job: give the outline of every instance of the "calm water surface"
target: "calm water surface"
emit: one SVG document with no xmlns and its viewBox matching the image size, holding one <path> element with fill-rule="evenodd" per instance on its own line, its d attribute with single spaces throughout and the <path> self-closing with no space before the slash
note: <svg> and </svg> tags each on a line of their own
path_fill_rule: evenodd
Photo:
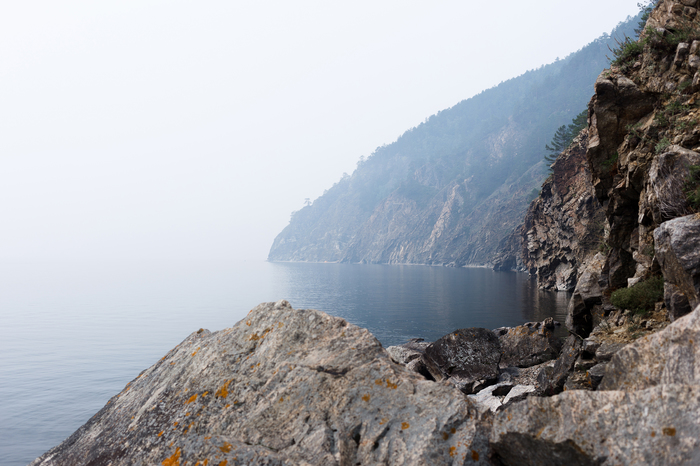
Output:
<svg viewBox="0 0 700 466">
<path fill-rule="evenodd" d="M 232 326 L 259 302 L 287 299 L 296 308 L 315 308 L 344 318 L 352 323 L 368 328 L 386 347 L 418 336 L 431 341 L 458 328 L 511 326 L 552 316 L 563 322 L 568 294 L 539 292 L 526 275 L 475 268 L 459 269 L 438 267 L 244 262 L 222 264 L 202 263 L 143 264 L 19 263 L 0 264 L 0 421 L 0 465 L 24 465 L 57 444 L 83 424 L 130 381 L 192 332 L 204 327 L 213 331 Z"/>
</svg>

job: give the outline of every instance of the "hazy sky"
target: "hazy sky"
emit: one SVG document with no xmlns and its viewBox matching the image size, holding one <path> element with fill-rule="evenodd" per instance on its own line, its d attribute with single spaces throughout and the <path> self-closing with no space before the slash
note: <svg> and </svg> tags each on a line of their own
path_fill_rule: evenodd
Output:
<svg viewBox="0 0 700 466">
<path fill-rule="evenodd" d="M 389 143 L 427 117 L 500 82 L 575 51 L 637 11 L 636 0 L 534 1 L 299 1 L 38 1 L 4 2 L 0 14 L 0 260 L 209 258 L 264 260 L 274 237 L 288 222 L 291 211 L 301 208 L 305 198 L 315 199 L 379 145 Z"/>
</svg>

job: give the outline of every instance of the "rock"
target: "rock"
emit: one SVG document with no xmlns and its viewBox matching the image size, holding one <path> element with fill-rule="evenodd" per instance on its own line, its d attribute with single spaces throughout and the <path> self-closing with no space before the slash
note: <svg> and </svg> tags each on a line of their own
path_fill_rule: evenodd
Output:
<svg viewBox="0 0 700 466">
<path fill-rule="evenodd" d="M 73 435 L 35 461 L 33 466 L 96 464 L 126 465 L 137 464 L 230 464 L 306 465 L 403 464 L 454 464 L 455 458 L 477 458 L 484 465 L 488 456 L 487 429 L 477 422 L 477 408 L 452 386 L 429 382 L 393 362 L 370 332 L 318 311 L 292 309 L 286 301 L 259 305 L 232 328 L 212 333 L 204 330 L 192 334 L 154 365 L 143 372 Z"/>
<path fill-rule="evenodd" d="M 627 344 L 623 342 L 605 341 L 598 348 L 595 353 L 595 356 L 598 361 L 610 361 L 615 354 Z M 626 333 L 626 329 L 617 329 L 622 330 Z"/>
<path fill-rule="evenodd" d="M 513 387 L 513 385 L 509 383 L 498 383 L 483 389 L 476 394 L 472 395 L 468 395 L 468 398 L 474 402 L 481 413 L 488 411 L 495 412 L 503 405 L 502 401 L 506 395 L 510 392 Z"/>
<path fill-rule="evenodd" d="M 566 324 L 569 329 L 581 336 L 585 337 L 589 335 L 593 328 L 593 322 L 592 309 L 594 306 L 602 303 L 602 291 L 599 282 L 606 258 L 602 253 L 598 253 L 593 258 L 586 262 L 571 299 L 567 311 L 567 319 Z"/>
<path fill-rule="evenodd" d="M 554 336 L 552 330 L 555 326 L 552 318 L 551 321 L 505 329 L 496 329 L 502 354 L 500 363 L 501 367 L 530 367 L 556 358 L 563 347 L 561 338 Z"/>
<path fill-rule="evenodd" d="M 426 342 L 421 338 L 415 338 L 404 344 L 386 347 L 386 350 L 392 358 L 395 361 L 400 364 L 406 365 L 410 362 L 421 357 L 425 350 L 430 344 L 430 342 Z"/>
<path fill-rule="evenodd" d="M 551 369 L 545 367 L 538 376 L 538 384 L 540 388 L 540 392 L 545 395 L 553 395 L 562 391 L 567 378 L 573 369 L 576 361 L 581 353 L 582 343 L 580 339 L 574 335 L 570 335 L 565 341 L 560 355 Z"/>
<path fill-rule="evenodd" d="M 690 304 L 686 295 L 682 293 L 679 287 L 669 282 L 664 282 L 664 303 L 668 312 L 668 316 L 671 321 L 674 321 L 680 317 L 689 313 L 692 311 Z"/>
<path fill-rule="evenodd" d="M 466 394 L 472 394 L 497 381 L 499 374 L 498 366 L 501 357 L 499 341 L 495 334 L 488 329 L 478 328 L 465 328 L 453 332 L 439 339 L 427 347 L 423 359 L 430 373 L 436 381 L 447 380 Z"/>
<path fill-rule="evenodd" d="M 700 306 L 690 314 L 678 319 L 663 330 L 640 339 L 617 351 L 608 365 L 599 390 L 639 390 L 662 384 L 697 384 L 700 380 L 700 370 L 696 369 L 700 360 Z"/>
<path fill-rule="evenodd" d="M 502 402 L 503 408 L 511 404 L 511 403 L 515 403 L 523 400 L 529 396 L 535 395 L 536 391 L 536 387 L 533 385 L 516 385 L 511 389 L 505 397 Z"/>
<path fill-rule="evenodd" d="M 685 385 L 665 385 L 635 392 L 611 391 L 568 391 L 550 398 L 530 397 L 521 403 L 513 404 L 496 415 L 491 435 L 491 445 L 498 460 L 504 465 L 553 465 L 643 464 L 648 465 L 695 465 L 700 463 L 700 387 Z"/>
<path fill-rule="evenodd" d="M 589 385 L 594 389 L 598 387 L 603 378 L 605 374 L 607 363 L 600 363 L 590 368 L 587 372 L 587 377 Z"/>
<path fill-rule="evenodd" d="M 694 214 L 663 222 L 654 232 L 656 258 L 662 270 L 665 281 L 674 286 L 675 288 L 668 287 L 669 294 L 665 296 L 665 300 L 669 306 L 670 314 L 674 319 L 687 309 L 683 300 L 673 296 L 679 292 L 686 297 L 691 308 L 695 308 L 700 302 L 700 215 Z"/>
</svg>

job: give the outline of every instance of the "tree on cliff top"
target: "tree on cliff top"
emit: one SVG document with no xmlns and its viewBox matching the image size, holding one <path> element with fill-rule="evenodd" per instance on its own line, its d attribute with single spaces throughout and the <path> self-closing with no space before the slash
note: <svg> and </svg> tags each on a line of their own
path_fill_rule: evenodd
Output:
<svg viewBox="0 0 700 466">
<path fill-rule="evenodd" d="M 544 147 L 549 152 L 544 158 L 548 165 L 551 165 L 564 150 L 569 147 L 573 140 L 583 128 L 585 128 L 587 124 L 587 110 L 584 110 L 575 117 L 570 125 L 563 125 L 558 128 L 553 137 L 551 142 Z"/>
</svg>

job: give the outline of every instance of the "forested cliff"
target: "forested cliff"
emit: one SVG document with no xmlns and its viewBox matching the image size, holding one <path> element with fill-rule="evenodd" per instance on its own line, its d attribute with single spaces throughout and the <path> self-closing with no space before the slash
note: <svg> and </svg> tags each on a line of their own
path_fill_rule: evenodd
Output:
<svg viewBox="0 0 700 466">
<path fill-rule="evenodd" d="M 527 208 L 547 174 L 547 165 L 543 162 L 544 148 L 557 128 L 586 108 L 596 77 L 609 63 L 610 49 L 626 35 L 632 35 L 639 19 L 634 17 L 567 58 L 514 78 L 428 118 L 425 122 L 407 131 L 393 143 L 379 148 L 365 160 L 361 160 L 353 174 L 343 178 L 310 205 L 294 213 L 289 224 L 274 241 L 268 259 L 272 261 L 334 261 L 368 263 L 411 263 L 459 266 L 490 263 L 501 242 L 519 225 Z"/>
</svg>

